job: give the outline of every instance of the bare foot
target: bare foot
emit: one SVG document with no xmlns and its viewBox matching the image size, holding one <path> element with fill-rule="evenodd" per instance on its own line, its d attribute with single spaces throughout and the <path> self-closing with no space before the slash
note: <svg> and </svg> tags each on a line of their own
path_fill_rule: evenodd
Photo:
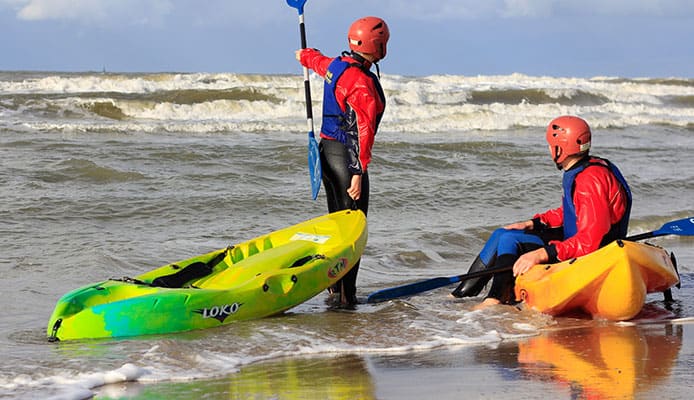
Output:
<svg viewBox="0 0 694 400">
<path fill-rule="evenodd" d="M 473 307 L 473 310 L 481 310 L 487 308 L 491 306 L 500 304 L 500 300 L 493 298 L 486 298 L 482 302 L 478 304 Z"/>
</svg>

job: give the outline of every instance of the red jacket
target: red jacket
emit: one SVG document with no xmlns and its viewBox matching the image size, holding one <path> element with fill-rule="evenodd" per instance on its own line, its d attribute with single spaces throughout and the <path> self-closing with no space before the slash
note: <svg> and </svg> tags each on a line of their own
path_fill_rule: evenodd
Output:
<svg viewBox="0 0 694 400">
<path fill-rule="evenodd" d="M 577 234 L 563 241 L 551 241 L 550 245 L 556 249 L 556 258 L 561 261 L 591 253 L 599 248 L 604 237 L 610 230 L 612 226 L 620 221 L 626 210 L 628 202 L 626 193 L 617 179 L 608 168 L 597 166 L 590 166 L 576 176 L 573 197 L 576 212 Z M 563 225 L 563 209 L 561 207 L 537 214 L 532 218 L 539 218 L 542 223 L 550 227 L 559 227 Z"/>
<path fill-rule="evenodd" d="M 335 95 L 339 104 L 349 104 L 356 114 L 359 134 L 359 144 L 360 148 L 359 155 L 362 171 L 366 172 L 372 157 L 372 149 L 377 127 L 378 116 L 383 113 L 385 107 L 372 80 L 358 68 L 348 68 L 340 77 L 336 85 Z M 302 65 L 314 71 L 324 78 L 329 65 L 334 59 L 323 55 L 318 49 L 303 49 L 301 53 L 300 61 Z M 358 63 L 358 61 L 348 56 L 344 57 L 345 61 Z M 321 139 L 332 139 L 321 133 Z M 370 68 L 371 64 L 366 60 L 365 68 Z"/>
</svg>

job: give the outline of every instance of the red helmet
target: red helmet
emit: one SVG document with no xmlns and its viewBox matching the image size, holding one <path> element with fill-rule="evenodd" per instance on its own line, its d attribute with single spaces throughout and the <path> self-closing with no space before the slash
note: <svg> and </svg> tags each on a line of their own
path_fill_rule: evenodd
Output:
<svg viewBox="0 0 694 400">
<path fill-rule="evenodd" d="M 370 55 L 375 57 L 377 62 L 386 56 L 386 47 L 390 36 L 389 29 L 385 21 L 379 17 L 367 16 L 359 19 L 352 23 L 348 32 L 348 40 L 350 49 L 357 52 Z"/>
<path fill-rule="evenodd" d="M 572 155 L 589 152 L 591 142 L 591 133 L 590 128 L 586 121 L 578 117 L 572 116 L 561 116 L 552 120 L 547 127 L 546 136 L 552 158 L 556 164 L 560 164 L 568 157 Z"/>
</svg>

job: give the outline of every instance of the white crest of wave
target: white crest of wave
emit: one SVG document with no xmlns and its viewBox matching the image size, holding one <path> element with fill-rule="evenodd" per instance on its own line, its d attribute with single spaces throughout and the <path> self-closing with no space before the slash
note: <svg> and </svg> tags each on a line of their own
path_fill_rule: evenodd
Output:
<svg viewBox="0 0 694 400">
<path fill-rule="evenodd" d="M 303 132 L 305 128 L 305 103 L 302 77 L 297 75 L 203 74 L 109 74 L 85 73 L 81 74 L 49 74 L 43 77 L 0 81 L 0 90 L 7 94 L 0 106 L 3 124 L 38 126 L 48 130 L 53 126 L 62 131 L 106 129 L 144 131 L 163 131 L 220 132 L 229 130 Z M 685 105 L 694 97 L 694 82 L 684 79 L 657 80 L 649 79 L 543 77 L 513 74 L 497 76 L 436 75 L 421 77 L 383 75 L 382 84 L 388 100 L 380 131 L 393 133 L 406 132 L 414 133 L 506 130 L 526 127 L 541 128 L 555 116 L 566 114 L 578 115 L 587 119 L 593 127 L 624 127 L 647 124 L 668 124 L 685 127 L 694 124 L 694 108 Z M 314 121 L 318 131 L 321 121 L 322 79 L 314 73 L 311 78 L 313 98 Z M 192 90 L 202 92 L 202 99 L 181 104 L 152 94 Z M 122 112 L 126 118 L 108 121 L 109 115 L 85 113 L 94 102 L 112 103 L 114 110 Z M 54 106 L 85 116 L 83 120 L 66 119 L 48 120 L 43 111 Z M 234 99 L 204 98 L 204 92 L 239 90 L 247 94 Z M 12 104 L 11 94 L 32 96 L 35 100 L 17 105 Z M 33 115 L 27 122 L 26 113 Z"/>
</svg>

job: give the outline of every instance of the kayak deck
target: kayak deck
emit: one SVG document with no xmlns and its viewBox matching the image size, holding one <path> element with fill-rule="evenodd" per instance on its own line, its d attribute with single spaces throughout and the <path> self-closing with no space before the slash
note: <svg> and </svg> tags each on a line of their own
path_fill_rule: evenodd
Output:
<svg viewBox="0 0 694 400">
<path fill-rule="evenodd" d="M 661 292 L 666 290 L 679 282 L 679 277 L 670 255 L 663 249 L 654 245 L 618 240 L 588 255 L 555 264 L 536 265 L 524 274 L 516 278 L 515 290 L 516 298 L 523 301 L 530 307 L 546 314 L 557 315 L 575 311 L 582 311 L 595 318 L 619 321 L 633 318 L 642 308 L 648 293 Z"/>
</svg>

